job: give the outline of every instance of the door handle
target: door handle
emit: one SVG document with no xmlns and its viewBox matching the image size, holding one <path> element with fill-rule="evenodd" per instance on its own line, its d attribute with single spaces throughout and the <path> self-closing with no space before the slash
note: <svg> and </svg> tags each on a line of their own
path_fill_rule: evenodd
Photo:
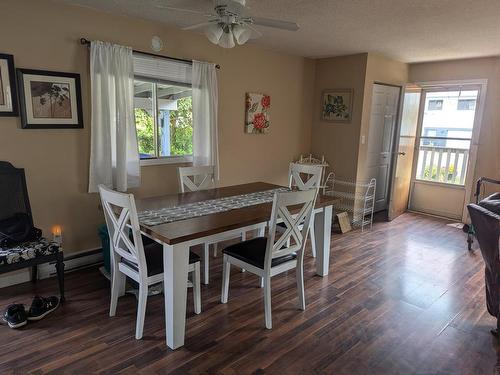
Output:
<svg viewBox="0 0 500 375">
<path fill-rule="evenodd" d="M 400 156 L 404 156 L 407 154 L 404 152 L 398 152 L 396 153 Z"/>
</svg>

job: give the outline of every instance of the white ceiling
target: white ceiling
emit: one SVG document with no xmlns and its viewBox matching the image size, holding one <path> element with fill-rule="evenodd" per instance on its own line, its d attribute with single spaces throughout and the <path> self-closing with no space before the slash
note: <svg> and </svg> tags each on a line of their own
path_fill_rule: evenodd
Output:
<svg viewBox="0 0 500 375">
<path fill-rule="evenodd" d="M 500 0 L 247 0 L 250 15 L 296 21 L 301 27 L 297 33 L 260 27 L 265 36 L 251 42 L 270 49 L 308 57 L 323 57 L 368 52 L 376 52 L 404 62 L 417 62 L 485 56 L 500 55 Z M 204 21 L 203 16 L 157 8 L 154 4 L 159 4 L 208 11 L 212 10 L 212 0 L 59 0 L 67 3 L 85 6 L 117 14 L 125 14 L 181 27 Z"/>
</svg>

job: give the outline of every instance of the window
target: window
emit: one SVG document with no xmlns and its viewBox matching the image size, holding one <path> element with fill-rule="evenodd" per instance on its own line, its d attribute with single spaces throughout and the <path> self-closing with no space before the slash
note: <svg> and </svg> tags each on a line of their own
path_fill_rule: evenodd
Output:
<svg viewBox="0 0 500 375">
<path fill-rule="evenodd" d="M 428 110 L 442 110 L 443 108 L 443 100 L 429 100 L 428 105 Z"/>
<path fill-rule="evenodd" d="M 192 157 L 192 142 L 193 128 L 192 105 L 191 72 L 191 65 L 187 63 L 152 57 L 136 54 L 134 58 L 134 110 L 140 159 L 154 164 L 184 161 L 190 161 Z"/>
<path fill-rule="evenodd" d="M 423 114 L 419 143 L 419 152 L 417 158 L 416 179 L 455 185 L 464 185 L 469 158 L 469 152 L 475 116 L 475 111 L 470 111 L 470 108 L 474 109 L 480 90 L 449 90 L 444 91 L 429 90 L 425 92 L 426 98 L 430 97 L 427 108 Z M 439 107 L 440 112 L 433 112 Z M 458 112 L 463 110 L 469 110 L 468 112 Z M 458 99 L 464 96 L 468 99 Z M 460 104 L 462 101 L 467 103 Z"/>
<path fill-rule="evenodd" d="M 475 110 L 476 100 L 477 99 L 459 99 L 457 105 L 457 110 Z"/>
</svg>

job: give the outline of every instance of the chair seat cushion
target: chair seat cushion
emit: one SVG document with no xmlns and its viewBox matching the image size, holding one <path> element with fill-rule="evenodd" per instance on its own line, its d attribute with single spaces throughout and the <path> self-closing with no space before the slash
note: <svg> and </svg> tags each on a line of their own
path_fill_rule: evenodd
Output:
<svg viewBox="0 0 500 375">
<path fill-rule="evenodd" d="M 60 244 L 56 242 L 47 240 L 48 239 L 42 237 L 40 240 L 27 242 L 11 247 L 0 247 L 0 266 L 17 263 L 49 255 L 52 255 L 62 251 L 62 248 Z"/>
<path fill-rule="evenodd" d="M 259 268 L 263 269 L 264 267 L 265 255 L 267 243 L 267 237 L 258 237 L 249 240 L 237 243 L 228 247 L 223 250 L 223 253 L 248 263 Z M 293 253 L 285 256 L 272 259 L 271 267 L 274 267 L 291 260 L 296 259 L 297 255 Z"/>
<path fill-rule="evenodd" d="M 148 277 L 162 273 L 163 273 L 163 246 L 155 242 L 149 244 L 144 246 L 144 250 L 145 254 L 148 273 Z M 190 251 L 189 254 L 189 264 L 193 264 L 200 261 L 200 257 L 194 252 Z M 122 258 L 122 263 L 126 264 L 137 271 L 138 270 L 137 265 L 127 260 Z"/>
</svg>

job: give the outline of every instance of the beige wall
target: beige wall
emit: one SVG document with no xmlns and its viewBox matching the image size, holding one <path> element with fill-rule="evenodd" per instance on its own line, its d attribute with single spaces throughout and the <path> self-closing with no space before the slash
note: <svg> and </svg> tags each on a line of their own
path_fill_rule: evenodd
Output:
<svg viewBox="0 0 500 375">
<path fill-rule="evenodd" d="M 362 118 L 363 102 L 365 86 L 365 76 L 368 54 L 353 55 L 321 59 L 316 60 L 316 71 L 314 89 L 312 144 L 312 152 L 318 156 L 324 155 L 326 159 L 330 164 L 332 169 L 338 176 L 353 180 L 356 176 L 358 153 L 358 145 Z M 348 88 L 353 89 L 353 104 L 352 121 L 347 124 L 321 121 L 321 108 L 322 92 L 326 89 L 345 89 Z"/>
<path fill-rule="evenodd" d="M 365 136 L 365 140 L 364 145 L 359 141 L 358 161 L 357 180 L 361 181 L 366 180 L 366 158 L 369 139 L 369 130 L 371 114 L 371 106 L 373 91 L 373 83 L 380 83 L 401 86 L 403 87 L 408 81 L 408 64 L 393 60 L 380 55 L 370 53 L 368 55 L 365 82 L 360 137 Z"/>
<path fill-rule="evenodd" d="M 109 41 L 130 46 L 139 50 L 149 51 L 151 37 L 158 34 L 166 44 L 162 53 L 169 56 L 198 59 L 215 62 L 223 66 L 219 73 L 219 127 L 221 184 L 225 185 L 258 180 L 285 184 L 288 162 L 300 154 L 309 152 L 313 98 L 307 94 L 313 91 L 314 61 L 268 51 L 249 45 L 228 50 L 212 45 L 203 36 L 170 28 L 148 21 L 101 13 L 85 8 L 69 6 L 45 0 L 1 0 L 0 14 L 4 15 L 0 24 L 0 52 L 14 55 L 16 67 L 81 73 L 85 129 L 81 130 L 22 130 L 19 118 L 0 118 L 0 160 L 9 160 L 16 166 L 25 168 L 35 223 L 49 236 L 51 225 L 58 224 L 63 226 L 64 245 L 68 253 L 99 247 L 96 226 L 103 222 L 102 213 L 98 211 L 98 197 L 94 194 L 87 194 L 90 123 L 88 50 L 77 42 L 80 37 Z M 272 96 L 271 128 L 269 135 L 248 135 L 243 133 L 244 111 L 244 96 L 247 91 L 263 92 Z M 177 191 L 176 166 L 150 166 L 142 168 L 142 187 L 135 192 L 140 196 L 150 196 Z"/>
<path fill-rule="evenodd" d="M 487 176 L 493 178 L 500 179 L 500 63 L 500 57 L 493 57 L 489 58 L 482 58 L 428 63 L 410 64 L 409 78 L 413 82 L 442 81 L 455 80 L 484 79 L 488 79 L 486 98 L 479 140 L 477 158 L 474 176 L 474 181 L 481 176 Z"/>
<path fill-rule="evenodd" d="M 363 179 L 364 167 L 367 147 L 367 143 L 361 145 L 360 140 L 361 135 L 365 135 L 367 141 L 371 108 L 372 86 L 374 82 L 384 83 L 396 85 L 404 85 L 408 78 L 408 68 L 407 64 L 392 60 L 379 55 L 370 53 L 321 59 L 316 60 L 316 70 L 314 94 L 317 105 L 317 110 L 313 112 L 312 151 L 317 155 L 324 155 L 338 176 L 349 179 Z M 354 99 L 352 121 L 348 124 L 341 124 L 322 121 L 319 107 L 323 90 L 333 88 L 352 88 L 354 92 Z"/>
</svg>

